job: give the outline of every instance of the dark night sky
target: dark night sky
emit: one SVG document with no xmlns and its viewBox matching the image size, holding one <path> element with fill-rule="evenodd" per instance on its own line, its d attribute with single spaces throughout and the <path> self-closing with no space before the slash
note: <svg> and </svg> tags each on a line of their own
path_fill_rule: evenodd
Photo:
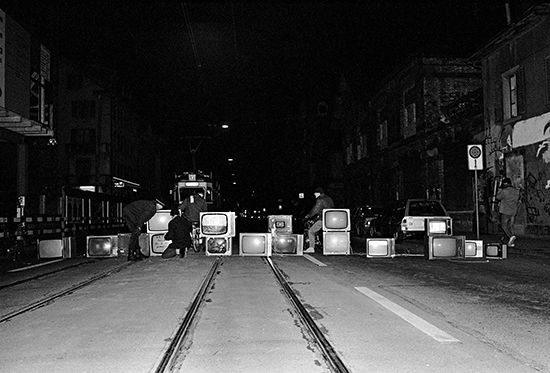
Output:
<svg viewBox="0 0 550 373">
<path fill-rule="evenodd" d="M 49 46 L 52 50 L 58 49 L 75 59 L 100 67 L 117 71 L 135 92 L 136 103 L 158 128 L 169 133 L 170 137 L 206 134 L 207 125 L 228 121 L 234 129 L 255 127 L 255 133 L 271 133 L 273 125 L 297 114 L 300 100 L 308 95 L 328 93 L 341 71 L 352 71 L 363 80 L 352 84 L 367 93 L 407 55 L 413 53 L 428 53 L 467 57 L 504 27 L 506 22 L 505 1 L 495 0 L 463 1 L 397 1 L 299 2 L 253 2 L 237 3 L 191 2 L 187 3 L 154 1 L 147 2 L 85 1 L 0 0 L 0 7 L 30 31 L 51 39 Z M 517 18 L 532 1 L 509 1 L 513 17 Z M 247 144 L 245 139 L 238 139 L 240 149 L 259 148 Z M 248 154 L 251 159 L 262 159 L 258 155 Z"/>
</svg>

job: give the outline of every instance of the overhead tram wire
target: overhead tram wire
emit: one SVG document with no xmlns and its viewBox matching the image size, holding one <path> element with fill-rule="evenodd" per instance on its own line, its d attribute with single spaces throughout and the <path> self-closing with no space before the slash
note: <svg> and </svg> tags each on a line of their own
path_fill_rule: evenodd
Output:
<svg viewBox="0 0 550 373">
<path fill-rule="evenodd" d="M 196 65 L 199 69 L 202 67 L 199 57 L 195 39 L 193 31 L 189 17 L 187 6 L 185 2 L 181 2 L 181 5 L 184 17 L 189 34 L 190 39 L 192 48 L 194 54 Z"/>
</svg>

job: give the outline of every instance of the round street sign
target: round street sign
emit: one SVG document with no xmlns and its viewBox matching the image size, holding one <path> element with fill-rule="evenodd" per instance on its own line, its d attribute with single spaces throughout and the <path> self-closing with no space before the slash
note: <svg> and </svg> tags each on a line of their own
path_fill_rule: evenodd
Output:
<svg viewBox="0 0 550 373">
<path fill-rule="evenodd" d="M 483 170 L 483 152 L 482 145 L 477 144 L 475 145 L 468 145 L 468 164 L 469 170 Z"/>
</svg>

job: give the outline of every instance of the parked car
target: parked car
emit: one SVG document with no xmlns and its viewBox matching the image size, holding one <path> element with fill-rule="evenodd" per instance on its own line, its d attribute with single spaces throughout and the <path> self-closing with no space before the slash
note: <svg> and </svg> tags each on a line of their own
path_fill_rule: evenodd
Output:
<svg viewBox="0 0 550 373">
<path fill-rule="evenodd" d="M 407 199 L 409 200 L 400 201 L 393 204 L 384 209 L 379 219 L 383 237 L 394 237 L 398 243 L 407 238 L 420 238 L 424 234 L 425 226 L 425 219 L 431 217 L 446 217 L 451 219 L 447 211 L 440 201 L 436 200 L 422 199 Z"/>
<path fill-rule="evenodd" d="M 378 206 L 366 205 L 356 206 L 352 211 L 351 218 L 351 223 L 352 229 L 354 234 L 360 237 L 374 237 L 380 234 L 380 223 L 378 219 L 382 211 L 382 207 Z"/>
</svg>

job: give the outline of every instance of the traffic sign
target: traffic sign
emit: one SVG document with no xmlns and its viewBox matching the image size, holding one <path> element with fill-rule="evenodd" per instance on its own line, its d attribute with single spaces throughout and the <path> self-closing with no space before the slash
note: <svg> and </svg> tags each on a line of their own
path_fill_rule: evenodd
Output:
<svg viewBox="0 0 550 373">
<path fill-rule="evenodd" d="M 477 144 L 475 145 L 468 145 L 468 166 L 469 170 L 483 170 L 483 150 L 482 145 Z"/>
</svg>

